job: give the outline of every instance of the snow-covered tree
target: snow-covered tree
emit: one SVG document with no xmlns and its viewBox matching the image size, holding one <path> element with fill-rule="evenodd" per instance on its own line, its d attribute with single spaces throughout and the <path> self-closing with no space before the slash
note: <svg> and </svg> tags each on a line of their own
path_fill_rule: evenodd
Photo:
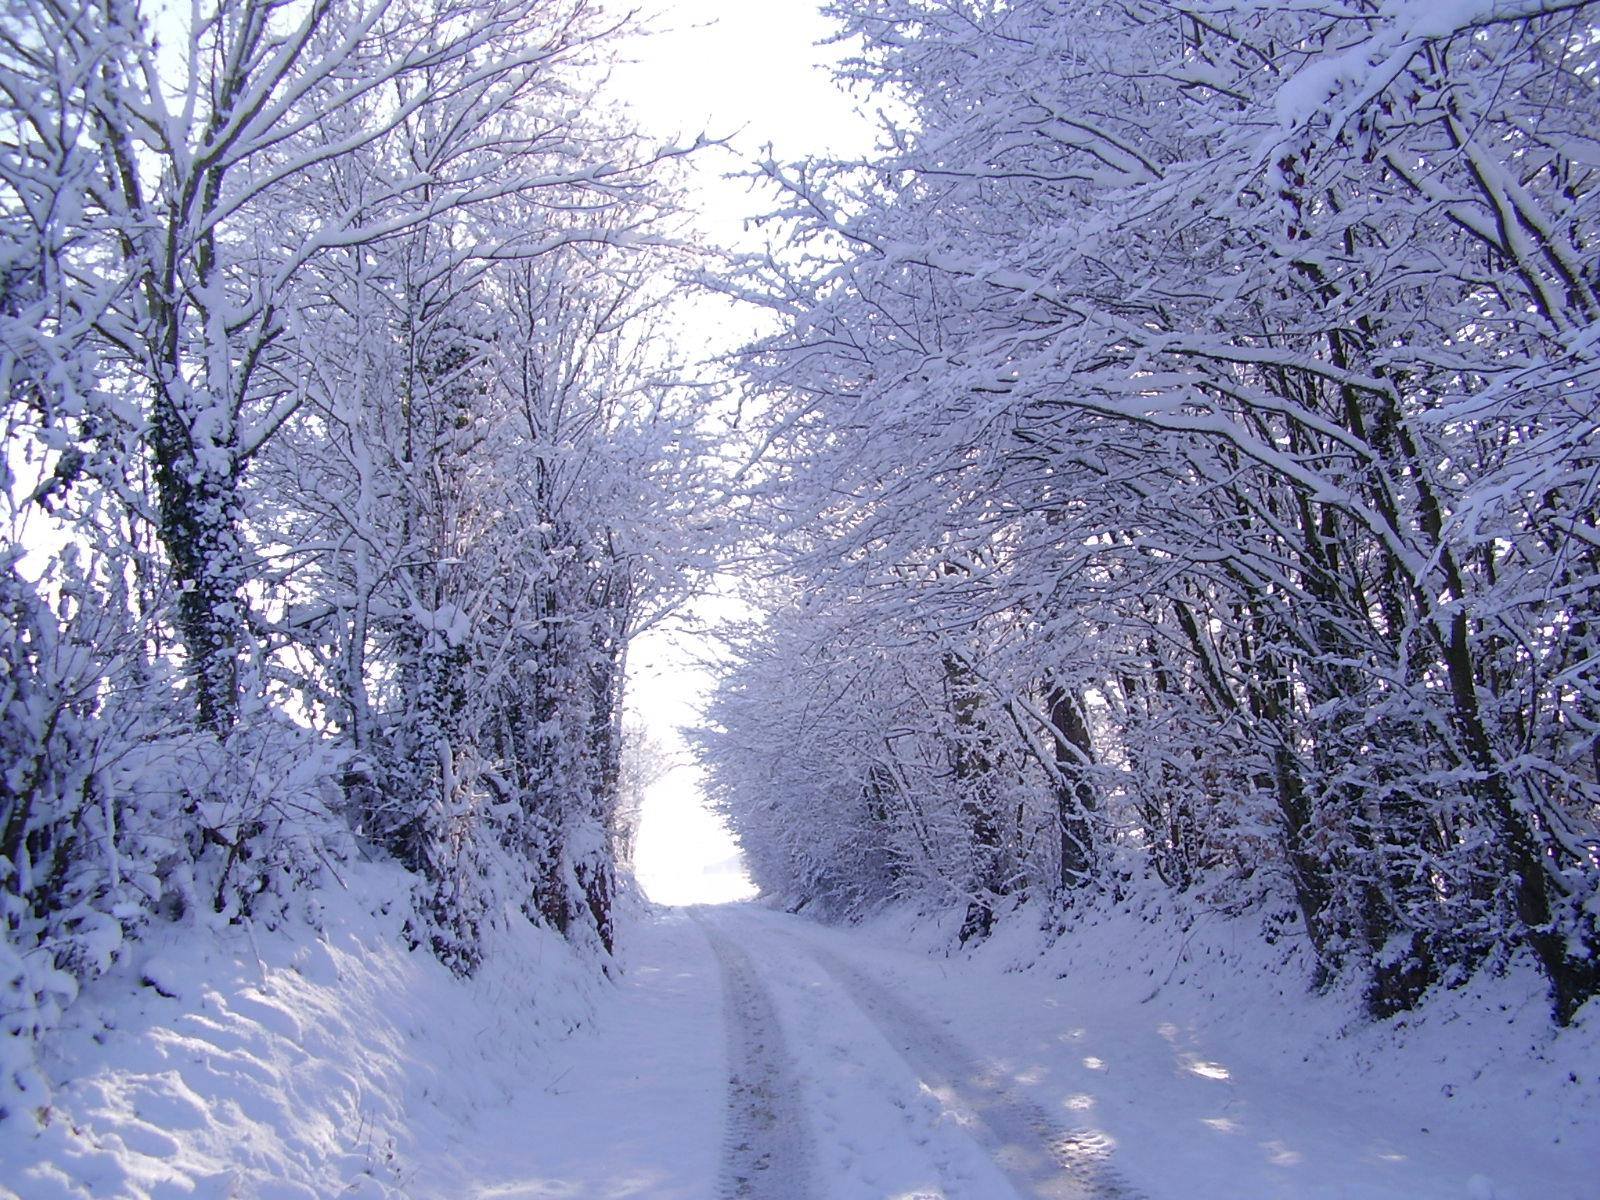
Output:
<svg viewBox="0 0 1600 1200">
<path fill-rule="evenodd" d="M 1596 780 L 1592 766 L 1589 580 L 1594 297 L 1595 10 L 1582 4 L 1292 6 L 877 0 L 831 8 L 862 51 L 847 74 L 892 99 L 883 155 L 871 162 L 767 167 L 801 251 L 754 263 L 732 286 L 783 314 L 786 330 L 751 348 L 748 377 L 769 403 L 757 512 L 778 570 L 864 612 L 884 654 L 903 655 L 908 626 L 952 658 L 951 688 L 1009 712 L 950 773 L 972 811 L 1003 817 L 1019 760 L 1032 763 L 1062 796 L 1056 871 L 1034 885 L 1093 879 L 1106 850 L 1123 841 L 1177 887 L 1285 886 L 1326 969 L 1364 971 L 1376 1012 L 1405 1006 L 1429 983 L 1523 946 L 1541 962 L 1563 1021 L 1596 989 Z"/>
<path fill-rule="evenodd" d="M 517 910 L 609 950 L 623 663 L 628 640 L 690 595 L 716 555 L 717 527 L 701 411 L 657 325 L 687 249 L 676 242 L 670 163 L 693 147 L 652 144 L 619 124 L 596 97 L 621 21 L 587 0 L 253 0 L 185 6 L 21 1 L 0 20 L 0 373 L 5 384 L 4 545 L 0 552 L 0 891 L 9 1010 L 2 1090 L 24 1081 L 26 1062 L 12 1054 L 147 921 L 213 909 L 222 919 L 279 921 L 326 864 L 352 852 L 390 854 L 417 874 L 414 937 L 463 972 L 483 953 L 482 927 Z"/>
</svg>

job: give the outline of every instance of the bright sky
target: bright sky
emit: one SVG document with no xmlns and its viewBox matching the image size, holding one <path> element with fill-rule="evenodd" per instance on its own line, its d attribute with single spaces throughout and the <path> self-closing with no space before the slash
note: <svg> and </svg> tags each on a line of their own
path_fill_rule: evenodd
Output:
<svg viewBox="0 0 1600 1200">
<path fill-rule="evenodd" d="M 744 221 L 768 206 L 768 199 L 750 194 L 748 181 L 720 179 L 721 174 L 740 170 L 770 142 L 781 159 L 795 159 L 811 154 L 863 153 L 873 145 L 873 123 L 858 112 L 854 100 L 833 83 L 827 67 L 844 56 L 843 47 L 817 45 L 832 33 L 832 24 L 817 11 L 823 0 L 662 0 L 658 16 L 649 23 L 660 32 L 633 42 L 629 62 L 619 66 L 613 80 L 616 95 L 632 108 L 640 128 L 660 138 L 690 140 L 697 132 L 731 140 L 731 151 L 712 151 L 698 160 L 696 201 L 706 233 L 724 243 L 737 239 Z"/>
<path fill-rule="evenodd" d="M 631 62 L 617 69 L 613 84 L 644 130 L 662 139 L 689 139 L 699 132 L 732 139 L 732 150 L 703 155 L 692 176 L 702 232 L 725 246 L 742 240 L 744 222 L 771 203 L 743 181 L 724 179 L 771 143 L 779 157 L 792 160 L 810 154 L 863 152 L 872 144 L 872 124 L 832 82 L 825 65 L 841 56 L 840 47 L 816 45 L 831 31 L 812 0 L 678 0 L 665 6 L 654 26 L 667 31 L 635 44 Z M 667 904 L 727 902 L 754 894 L 737 846 L 721 819 L 706 808 L 699 769 L 690 761 L 678 729 L 695 727 L 712 677 L 693 663 L 706 652 L 704 643 L 690 635 L 655 632 L 640 638 L 629 652 L 629 705 L 679 762 L 645 797 L 635 855 L 636 876 L 650 899 Z M 730 316 L 723 307 L 690 308 L 696 327 L 684 344 L 731 347 L 747 339 L 755 323 Z M 701 328 L 710 313 L 718 314 L 715 327 Z"/>
<path fill-rule="evenodd" d="M 689 754 L 679 731 L 700 723 L 700 706 L 711 683 L 711 675 L 691 665 L 696 639 L 681 633 L 651 632 L 638 639 L 630 650 L 628 707 L 649 726 L 653 735 L 668 751 L 676 765 L 645 793 L 634 856 L 636 877 L 649 898 L 663 904 L 720 903 L 749 897 L 755 891 L 743 868 L 739 848 L 721 818 L 706 808 L 701 771 Z"/>
</svg>

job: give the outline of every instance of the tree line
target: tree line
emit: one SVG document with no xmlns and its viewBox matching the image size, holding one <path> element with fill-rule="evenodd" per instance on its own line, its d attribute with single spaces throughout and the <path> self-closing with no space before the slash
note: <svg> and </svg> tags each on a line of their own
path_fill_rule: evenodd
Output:
<svg viewBox="0 0 1600 1200">
<path fill-rule="evenodd" d="M 712 560 L 704 405 L 681 377 L 661 318 L 668 282 L 692 253 L 680 237 L 674 163 L 695 147 L 649 143 L 595 97 L 625 23 L 588 0 L 227 0 L 176 8 L 125 1 L 9 0 L 0 27 L 0 372 L 4 381 L 6 546 L 0 566 L 0 877 L 9 1035 L 35 1032 L 155 914 L 272 923 L 305 902 L 302 887 L 353 854 L 392 856 L 415 874 L 411 937 L 463 973 L 479 961 L 485 925 L 516 910 L 609 951 L 621 756 L 620 701 L 627 640 L 682 600 Z"/>
<path fill-rule="evenodd" d="M 765 406 L 743 508 L 749 550 L 767 569 L 751 595 L 763 618 L 737 631 L 704 753 L 760 882 L 795 899 L 852 909 L 900 896 L 966 905 L 965 938 L 1024 896 L 1058 914 L 1142 880 L 1233 911 L 1281 900 L 1326 979 L 1361 979 L 1375 1014 L 1409 1008 L 1428 989 L 1526 953 L 1544 973 L 1561 1022 L 1600 989 L 1600 736 L 1596 423 L 1600 38 L 1596 5 L 1555 0 L 1479 0 L 1453 5 L 1037 0 L 837 0 L 829 9 L 857 50 L 845 78 L 884 113 L 879 153 L 860 161 L 765 164 L 785 251 L 748 259 L 728 289 L 776 312 L 782 328 L 748 348 L 742 370 Z"/>
</svg>

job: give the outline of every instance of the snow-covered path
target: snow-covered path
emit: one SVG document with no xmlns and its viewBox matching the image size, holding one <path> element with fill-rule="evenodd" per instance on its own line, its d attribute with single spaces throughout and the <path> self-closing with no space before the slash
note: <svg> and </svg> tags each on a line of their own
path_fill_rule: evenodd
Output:
<svg viewBox="0 0 1600 1200">
<path fill-rule="evenodd" d="M 798 1139 L 780 1125 L 752 1183 L 731 1195 L 774 1198 L 851 1194 L 886 1196 L 1016 1195 L 1054 1200 L 1117 1200 L 1134 1195 L 1114 1179 L 1103 1145 L 1090 1133 L 1069 1130 L 1008 1087 L 1003 1072 L 974 1056 L 950 1033 L 862 969 L 804 932 L 808 927 L 727 907 L 696 913 L 721 957 L 736 955 L 746 975 L 754 965 L 739 943 L 753 947 L 766 973 L 790 996 L 792 1021 L 806 1035 L 808 1069 L 800 1091 L 832 1150 L 827 1191 L 807 1191 L 803 1176 L 785 1171 L 782 1159 Z M 751 1105 L 737 1060 L 731 1071 L 729 1156 L 741 1168 L 751 1159 L 746 1134 L 765 1112 L 760 1099 Z M 753 984 L 729 973 L 730 1020 L 736 1028 L 748 1023 L 749 1008 L 742 996 Z M 740 1115 L 749 1106 L 755 1119 Z"/>
<path fill-rule="evenodd" d="M 720 965 L 728 1043 L 728 1102 L 722 1194 L 733 1200 L 748 1197 L 758 1200 L 804 1200 L 812 1194 L 805 1121 L 779 1021 L 769 993 L 748 954 L 709 920 L 701 924 Z"/>
<path fill-rule="evenodd" d="M 937 1096 L 942 1109 L 981 1144 L 1021 1196 L 1036 1196 L 1059 1200 L 1130 1200 L 1136 1194 L 1118 1179 L 1110 1165 L 1105 1140 L 1094 1131 L 1080 1127 L 1069 1130 L 1034 1103 L 1016 1094 L 997 1065 L 980 1059 L 911 1004 L 838 955 L 816 944 L 804 949 L 873 1021 L 882 1037 L 918 1076 L 918 1086 Z"/>
<path fill-rule="evenodd" d="M 557 1047 L 541 1084 L 482 1118 L 449 1154 L 418 1165 L 405 1191 L 418 1200 L 457 1197 L 815 1200 L 1005 1200 L 1033 1197 L 1109 1200 L 1274 1197 L 1382 1200 L 1579 1197 L 1585 1184 L 1553 1173 L 1512 1126 L 1498 1132 L 1376 1094 L 1358 1080 L 1348 1080 L 1237 1036 L 1208 1034 L 1161 1005 L 1094 1000 L 1094 986 L 1055 979 L 1049 972 L 1005 973 L 986 963 L 946 962 L 887 942 L 883 932 L 827 928 L 752 905 L 655 911 L 630 929 L 625 979 L 603 999 L 594 1022 Z"/>
</svg>

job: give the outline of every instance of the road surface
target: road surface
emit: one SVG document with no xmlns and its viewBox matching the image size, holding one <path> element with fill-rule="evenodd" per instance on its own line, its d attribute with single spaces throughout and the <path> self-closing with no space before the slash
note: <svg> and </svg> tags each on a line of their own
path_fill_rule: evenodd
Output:
<svg viewBox="0 0 1600 1200">
<path fill-rule="evenodd" d="M 832 928 L 754 904 L 651 910 L 624 927 L 620 982 L 607 990 L 592 1021 L 551 1049 L 548 1064 L 502 1107 L 476 1115 L 471 1134 L 440 1160 L 417 1163 L 403 1186 L 407 1200 L 1075 1200 L 1543 1200 L 1552 1195 L 1517 1151 L 1515 1129 L 1502 1138 L 1479 1122 L 1451 1125 L 1448 1101 L 1427 1109 L 1284 1053 L 1284 1037 L 1258 1045 L 1246 1013 L 1222 1036 L 1197 1018 L 1196 1000 L 1150 990 L 1099 1002 L 1093 979 L 1059 981 L 1048 971 L 1007 972 L 993 960 L 944 959 L 890 942 L 885 931 Z"/>
</svg>

